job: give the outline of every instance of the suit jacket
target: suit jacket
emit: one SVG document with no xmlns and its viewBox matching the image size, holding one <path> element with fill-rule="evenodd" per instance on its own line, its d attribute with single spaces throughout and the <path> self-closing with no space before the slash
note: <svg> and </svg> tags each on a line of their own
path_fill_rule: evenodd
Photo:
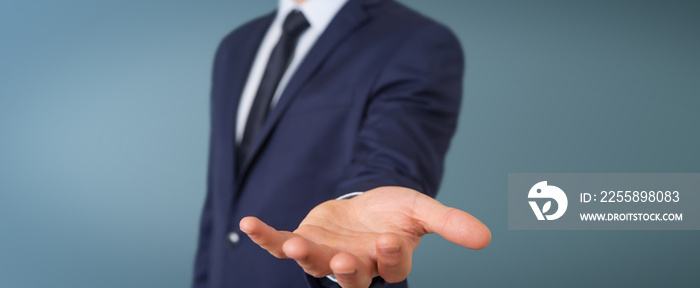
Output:
<svg viewBox="0 0 700 288">
<path fill-rule="evenodd" d="M 208 187 L 201 219 L 199 244 L 195 262 L 194 287 L 304 287 L 319 285 L 293 261 L 276 259 L 239 231 L 238 222 L 245 216 L 256 216 L 277 229 L 293 231 L 309 211 L 320 203 L 350 192 L 367 190 L 381 186 L 404 186 L 435 197 L 442 175 L 444 157 L 455 129 L 460 105 L 464 62 L 460 45 L 449 29 L 391 0 L 350 0 L 338 13 L 305 58 L 283 92 L 279 101 L 270 113 L 248 159 L 237 169 L 236 164 L 235 141 L 236 113 L 240 95 L 259 45 L 274 17 L 274 13 L 253 20 L 231 32 L 220 44 L 214 62 L 211 96 L 211 124 Z M 237 245 L 231 245 L 226 235 L 231 232 L 238 232 L 241 237 Z M 389 287 L 406 287 L 404 282 Z"/>
</svg>

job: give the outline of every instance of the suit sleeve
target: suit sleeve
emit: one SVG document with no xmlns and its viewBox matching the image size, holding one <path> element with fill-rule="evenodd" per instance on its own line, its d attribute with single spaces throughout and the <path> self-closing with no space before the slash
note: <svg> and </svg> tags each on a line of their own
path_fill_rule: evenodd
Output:
<svg viewBox="0 0 700 288">
<path fill-rule="evenodd" d="M 435 198 L 442 176 L 445 155 L 456 129 L 462 93 L 462 82 L 464 70 L 464 59 L 461 46 L 450 30 L 437 24 L 432 24 L 418 30 L 405 40 L 386 63 L 378 77 L 365 111 L 365 115 L 355 143 L 352 162 L 346 170 L 346 177 L 339 185 L 336 197 L 353 192 L 364 191 L 383 186 L 399 186 L 411 188 Z M 310 287 L 340 287 L 326 278 L 317 279 L 307 275 Z M 381 277 L 375 277 L 370 288 L 384 287 L 386 283 Z"/>
<path fill-rule="evenodd" d="M 461 100 L 464 59 L 459 42 L 449 29 L 436 23 L 431 23 L 414 32 L 402 42 L 396 51 L 392 51 L 389 58 L 378 75 L 366 105 L 364 117 L 354 145 L 352 162 L 346 170 L 345 177 L 338 187 L 337 196 L 356 191 L 363 191 L 382 186 L 401 186 L 417 190 L 433 197 L 436 195 L 442 176 L 445 156 L 451 139 L 456 129 Z"/>
</svg>

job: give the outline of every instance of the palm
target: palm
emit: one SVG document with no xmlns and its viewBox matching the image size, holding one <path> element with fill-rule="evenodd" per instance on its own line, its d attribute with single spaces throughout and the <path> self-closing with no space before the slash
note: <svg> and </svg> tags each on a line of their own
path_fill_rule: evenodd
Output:
<svg viewBox="0 0 700 288">
<path fill-rule="evenodd" d="M 333 200 L 325 202 L 313 208 L 294 232 L 277 231 L 256 219 L 246 218 L 241 223 L 241 227 L 253 240 L 278 258 L 294 258 L 308 274 L 320 277 L 334 273 L 343 287 L 367 287 L 372 277 L 380 275 L 390 282 L 399 282 L 407 277 L 411 264 L 411 254 L 417 247 L 422 236 L 428 233 L 438 233 L 450 241 L 472 249 L 484 248 L 490 240 L 490 233 L 484 225 L 466 212 L 444 206 L 437 201 L 414 190 L 398 187 L 381 187 L 347 200 Z"/>
<path fill-rule="evenodd" d="M 376 252 L 375 245 L 377 238 L 384 233 L 392 233 L 404 239 L 409 245 L 410 251 L 415 250 L 426 230 L 414 216 L 412 204 L 416 199 L 400 199 L 403 201 L 396 201 L 398 197 L 410 197 L 417 198 L 415 194 L 404 195 L 401 190 L 393 190 L 388 192 L 376 193 L 366 193 L 349 200 L 334 200 L 323 203 L 314 208 L 301 223 L 294 233 L 304 237 L 316 243 L 334 248 L 340 251 L 346 251 L 363 258 L 376 259 Z"/>
</svg>

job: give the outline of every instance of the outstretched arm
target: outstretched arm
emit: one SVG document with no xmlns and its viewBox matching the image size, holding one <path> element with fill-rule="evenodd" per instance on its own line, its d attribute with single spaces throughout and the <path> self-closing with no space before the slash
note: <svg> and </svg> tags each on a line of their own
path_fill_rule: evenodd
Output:
<svg viewBox="0 0 700 288">
<path fill-rule="evenodd" d="M 380 276 L 388 282 L 399 282 L 407 278 L 410 271 L 412 254 L 424 234 L 435 233 L 456 244 L 473 249 L 481 249 L 489 244 L 491 236 L 487 227 L 468 213 L 442 205 L 436 200 L 417 191 L 402 187 L 380 187 L 348 200 L 331 200 L 314 207 L 294 232 L 278 231 L 254 217 L 247 217 L 241 220 L 240 227 L 253 241 L 276 257 L 294 259 L 308 274 L 318 277 L 334 274 L 341 286 L 346 288 L 361 287 L 368 287 L 373 277 Z"/>
<path fill-rule="evenodd" d="M 308 274 L 318 277 L 334 274 L 342 287 L 368 287 L 376 275 L 389 282 L 401 282 L 410 272 L 412 255 L 424 234 L 437 233 L 448 240 L 468 248 L 477 249 L 485 247 L 490 242 L 490 232 L 480 221 L 465 212 L 444 206 L 432 198 L 437 192 L 449 143 L 455 131 L 461 99 L 464 61 L 461 48 L 457 40 L 449 30 L 440 25 L 428 23 L 403 39 L 399 46 L 382 62 L 366 101 L 365 115 L 355 138 L 352 160 L 343 172 L 344 178 L 339 180 L 334 197 L 355 191 L 367 191 L 351 199 L 326 201 L 311 210 L 295 231 L 278 231 L 254 217 L 247 217 L 241 220 L 240 227 L 253 241 L 276 257 L 294 259 Z"/>
</svg>

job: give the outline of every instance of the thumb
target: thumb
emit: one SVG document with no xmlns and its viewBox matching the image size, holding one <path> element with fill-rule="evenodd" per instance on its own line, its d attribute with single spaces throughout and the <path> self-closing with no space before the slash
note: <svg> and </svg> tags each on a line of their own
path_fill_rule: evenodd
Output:
<svg viewBox="0 0 700 288">
<path fill-rule="evenodd" d="M 491 234 L 489 229 L 480 221 L 468 213 L 455 208 L 445 206 L 435 199 L 425 196 L 420 199 L 416 204 L 416 218 L 423 222 L 426 230 L 430 233 L 436 233 L 451 242 L 472 249 L 481 249 L 487 246 L 491 239 Z"/>
</svg>

